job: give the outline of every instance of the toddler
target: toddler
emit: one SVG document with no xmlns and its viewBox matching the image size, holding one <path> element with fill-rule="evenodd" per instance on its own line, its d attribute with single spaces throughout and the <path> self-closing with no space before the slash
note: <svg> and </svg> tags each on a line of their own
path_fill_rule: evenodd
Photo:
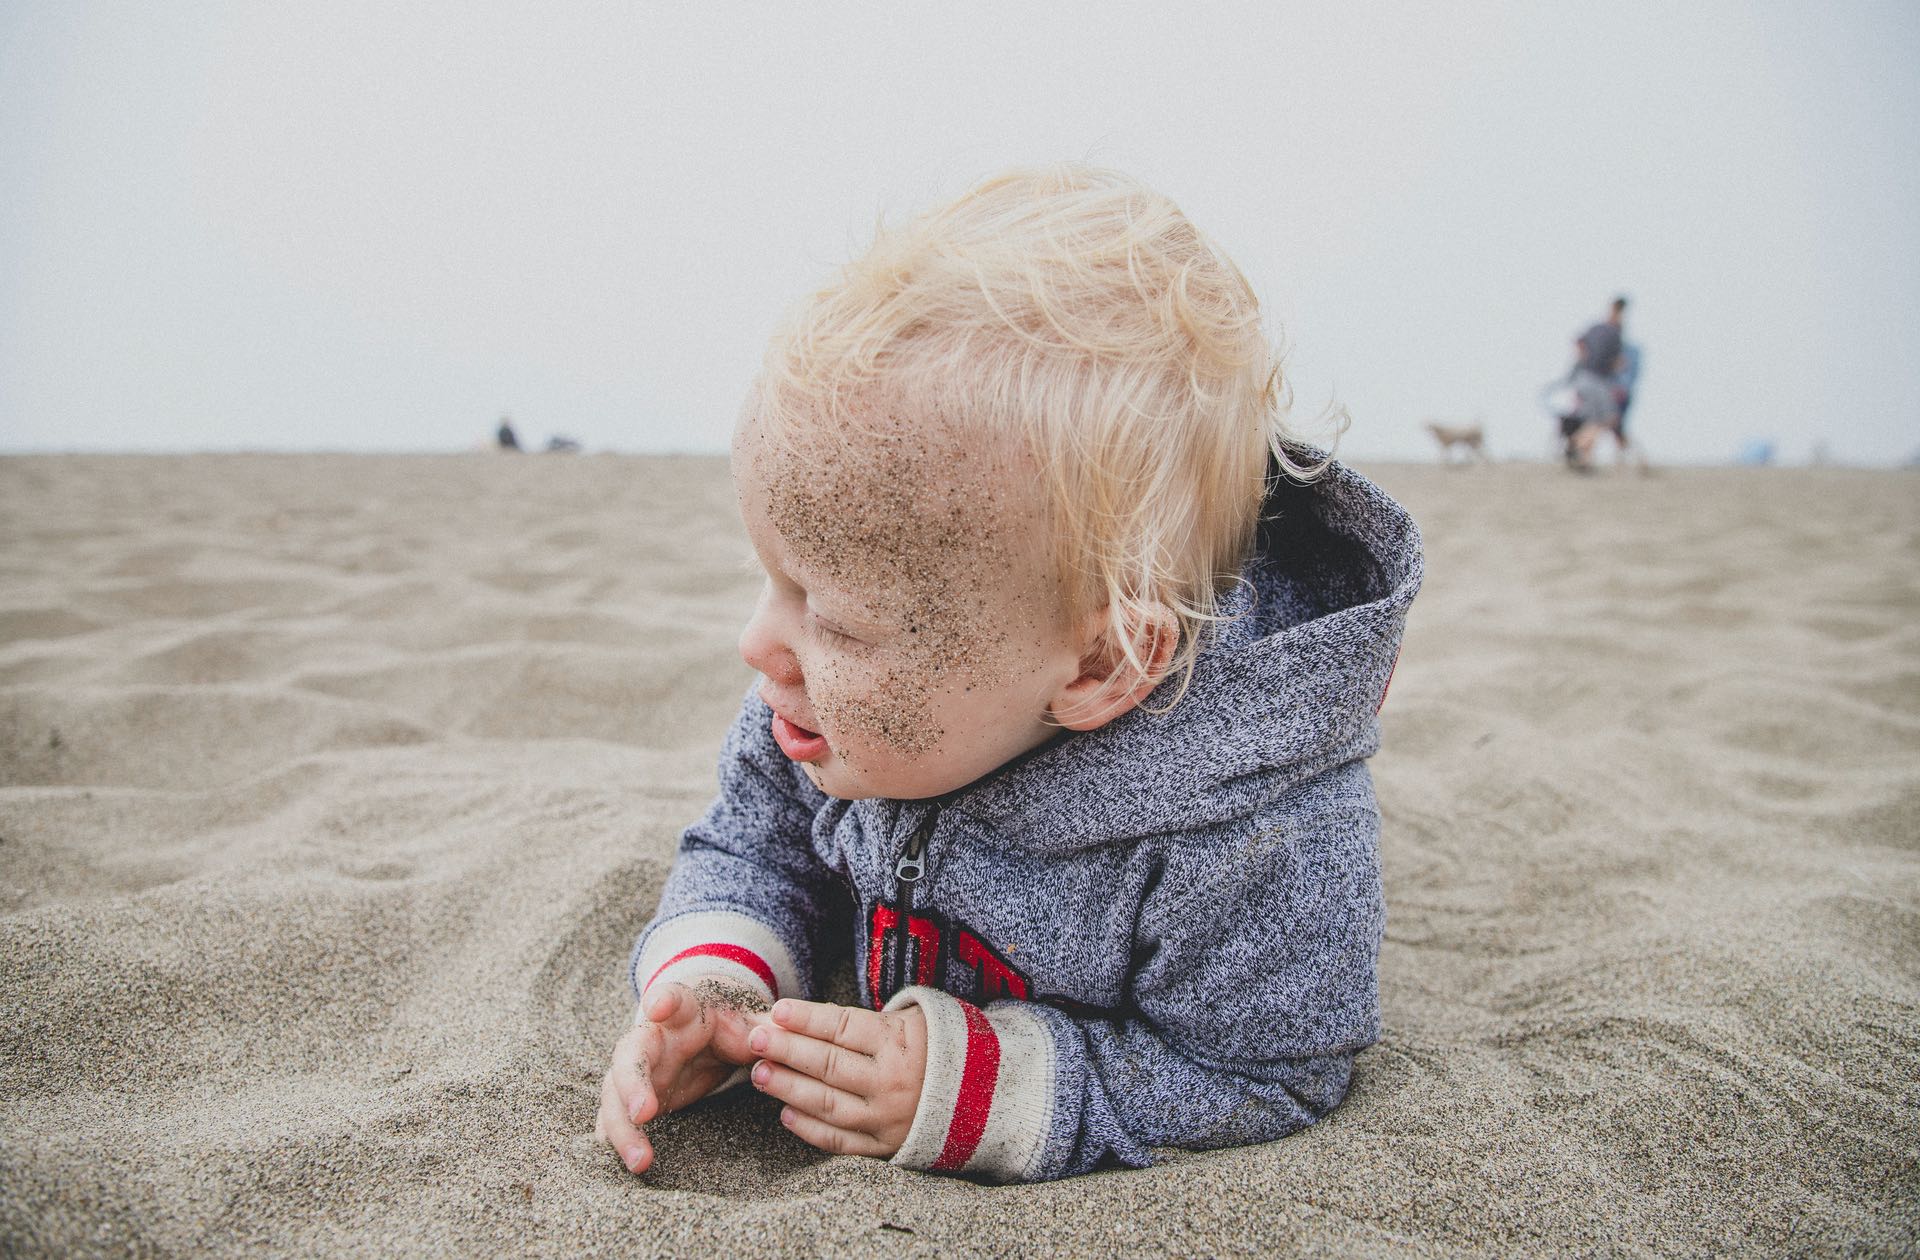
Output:
<svg viewBox="0 0 1920 1260">
<path fill-rule="evenodd" d="M 1298 444 L 1284 426 L 1280 372 L 1248 283 L 1167 198 L 1118 173 L 1073 166 L 1006 174 L 880 238 L 776 336 L 733 439 L 732 471 L 747 531 L 767 580 L 740 647 L 759 677 L 725 740 L 718 798 L 686 836 L 630 969 L 639 1009 L 604 1081 L 598 1131 L 636 1174 L 653 1162 L 645 1123 L 740 1079 L 781 1101 L 783 1124 L 817 1148 L 1002 1180 L 1036 1180 L 1151 1162 L 1154 1147 L 1207 1148 L 1272 1140 L 1321 1118 L 1346 1094 L 1354 1055 L 1379 1035 L 1375 964 L 1383 921 L 1375 802 L 1365 764 L 1421 564 L 1412 520 L 1372 484 Z M 851 953 L 861 1005 L 815 1001 L 823 974 Z"/>
</svg>

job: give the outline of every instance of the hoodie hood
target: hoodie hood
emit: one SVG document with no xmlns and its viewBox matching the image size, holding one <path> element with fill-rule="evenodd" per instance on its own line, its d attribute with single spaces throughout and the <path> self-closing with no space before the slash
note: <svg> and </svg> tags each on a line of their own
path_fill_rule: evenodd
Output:
<svg viewBox="0 0 1920 1260">
<path fill-rule="evenodd" d="M 1136 710 L 1098 730 L 1063 738 L 962 792 L 947 804 L 1031 851 L 1058 852 L 1198 825 L 1250 812 L 1275 794 L 1334 766 L 1371 755 L 1378 747 L 1378 716 L 1397 657 L 1408 608 L 1421 583 L 1422 565 L 1418 529 L 1406 511 L 1366 478 L 1336 462 L 1310 483 L 1274 477 L 1242 583 L 1222 607 L 1226 618 L 1198 660 L 1187 693 L 1166 713 Z"/>
</svg>

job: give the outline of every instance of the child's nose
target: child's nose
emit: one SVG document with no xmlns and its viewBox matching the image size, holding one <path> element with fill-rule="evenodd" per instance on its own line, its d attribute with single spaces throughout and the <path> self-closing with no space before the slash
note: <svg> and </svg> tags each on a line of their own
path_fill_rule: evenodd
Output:
<svg viewBox="0 0 1920 1260">
<path fill-rule="evenodd" d="M 802 679 L 800 668 L 786 638 L 780 631 L 766 601 L 762 602 L 742 631 L 739 642 L 740 655 L 750 667 L 775 683 L 798 686 Z"/>
</svg>

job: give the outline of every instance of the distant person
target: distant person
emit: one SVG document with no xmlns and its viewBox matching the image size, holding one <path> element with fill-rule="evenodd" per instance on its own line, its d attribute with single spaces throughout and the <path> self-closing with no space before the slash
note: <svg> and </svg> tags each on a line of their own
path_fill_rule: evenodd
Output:
<svg viewBox="0 0 1920 1260">
<path fill-rule="evenodd" d="M 521 448 L 515 432 L 510 421 L 510 417 L 503 416 L 498 428 L 496 437 L 498 448 L 502 450 L 519 452 Z"/>
<path fill-rule="evenodd" d="M 1590 470 L 1592 449 L 1602 432 L 1615 432 L 1619 417 L 1619 405 L 1614 383 L 1624 345 L 1623 328 L 1627 299 L 1623 296 L 1614 298 L 1607 317 L 1584 330 L 1575 341 L 1576 360 L 1568 379 L 1575 400 L 1573 410 L 1559 417 L 1569 465 L 1583 471 Z"/>
</svg>

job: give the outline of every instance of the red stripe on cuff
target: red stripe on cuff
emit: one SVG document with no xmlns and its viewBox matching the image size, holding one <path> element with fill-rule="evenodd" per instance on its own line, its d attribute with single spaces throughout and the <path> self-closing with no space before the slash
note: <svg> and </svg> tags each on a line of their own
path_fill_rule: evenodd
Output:
<svg viewBox="0 0 1920 1260">
<path fill-rule="evenodd" d="M 774 972 L 767 962 L 754 952 L 741 946 L 724 943 L 708 943 L 690 947 L 679 952 L 665 962 L 650 976 L 644 989 L 650 987 L 666 969 L 681 961 L 691 957 L 710 956 L 733 962 L 747 968 L 763 981 L 775 999 L 779 997 L 778 985 Z"/>
<path fill-rule="evenodd" d="M 966 1020 L 967 1042 L 961 1081 L 944 1147 L 932 1167 L 939 1171 L 958 1171 L 972 1158 L 984 1133 L 992 1106 L 1000 1058 L 1000 1039 L 983 1012 L 971 1003 L 959 1001 Z"/>
</svg>

